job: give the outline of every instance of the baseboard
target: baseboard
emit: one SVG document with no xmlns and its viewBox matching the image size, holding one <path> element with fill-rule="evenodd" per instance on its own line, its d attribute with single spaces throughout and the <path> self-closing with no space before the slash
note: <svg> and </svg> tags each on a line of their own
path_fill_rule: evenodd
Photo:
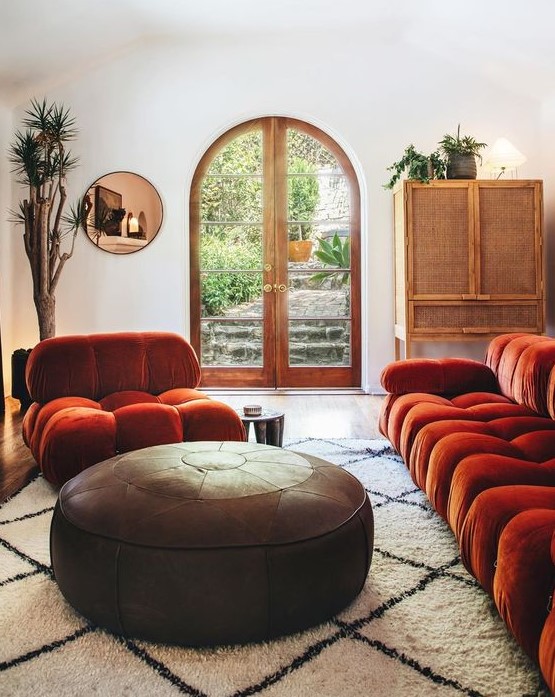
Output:
<svg viewBox="0 0 555 697">
<path fill-rule="evenodd" d="M 256 395 L 325 395 L 329 394 L 338 395 L 344 394 L 349 395 L 365 394 L 365 390 L 361 388 L 277 388 L 273 389 L 267 388 L 213 388 L 200 386 L 199 390 L 212 395 L 247 395 L 251 394 Z"/>
</svg>

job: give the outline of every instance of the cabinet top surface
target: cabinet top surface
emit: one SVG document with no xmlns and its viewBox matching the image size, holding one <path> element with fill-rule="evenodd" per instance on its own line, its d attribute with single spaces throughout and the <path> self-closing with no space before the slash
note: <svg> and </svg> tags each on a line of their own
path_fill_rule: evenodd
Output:
<svg viewBox="0 0 555 697">
<path fill-rule="evenodd" d="M 401 180 L 394 189 L 394 192 L 403 188 L 448 188 L 459 187 L 463 188 L 472 186 L 487 187 L 511 187 L 520 188 L 529 186 L 532 187 L 543 184 L 543 180 L 537 179 L 439 179 L 435 180 L 431 180 L 427 183 L 414 180 Z"/>
</svg>

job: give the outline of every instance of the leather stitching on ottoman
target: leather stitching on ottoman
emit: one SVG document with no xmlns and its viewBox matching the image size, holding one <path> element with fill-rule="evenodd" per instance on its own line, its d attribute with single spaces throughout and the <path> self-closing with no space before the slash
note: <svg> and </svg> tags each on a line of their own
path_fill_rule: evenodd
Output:
<svg viewBox="0 0 555 697">
<path fill-rule="evenodd" d="M 234 442 L 195 442 L 156 446 L 114 457 L 85 470 L 62 487 L 51 527 L 51 550 L 54 573 L 63 595 L 78 611 L 96 623 L 118 633 L 163 642 L 199 646 L 257 641 L 297 631 L 329 618 L 348 605 L 361 590 L 367 576 L 373 550 L 373 516 L 368 496 L 360 482 L 341 468 L 317 458 L 261 444 Z"/>
</svg>

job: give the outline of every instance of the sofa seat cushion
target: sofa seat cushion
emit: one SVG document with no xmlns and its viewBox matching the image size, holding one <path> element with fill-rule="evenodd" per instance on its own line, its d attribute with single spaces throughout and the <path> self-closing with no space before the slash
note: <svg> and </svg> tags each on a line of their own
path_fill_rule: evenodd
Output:
<svg viewBox="0 0 555 697">
<path fill-rule="evenodd" d="M 533 417 L 538 415 L 526 407 L 509 402 L 504 403 L 496 402 L 478 404 L 467 408 L 460 408 L 450 404 L 442 404 L 434 405 L 424 402 L 413 406 L 406 414 L 400 432 L 399 451 L 405 462 L 409 461 L 412 447 L 419 431 L 427 424 L 440 421 L 465 421 L 488 422 L 502 418 Z"/>
<path fill-rule="evenodd" d="M 513 413 L 515 406 L 520 414 L 522 409 L 505 397 L 492 393 L 479 392 L 466 394 L 467 407 L 461 397 L 462 404 L 456 402 L 460 397 L 452 399 L 444 396 L 421 393 L 416 393 L 401 395 L 389 395 L 382 410 L 381 432 L 389 439 L 396 451 L 400 453 L 410 448 L 417 432 L 424 424 L 439 420 L 456 419 L 483 421 L 488 419 L 467 410 L 482 405 L 506 407 Z M 413 427 L 406 429 L 405 423 L 409 415 L 417 419 Z M 502 415 L 497 412 L 491 418 L 497 418 Z M 418 407 L 418 411 L 413 416 L 412 411 Z M 529 410 L 525 410 L 525 414 L 533 414 Z M 412 433 L 413 428 L 417 431 Z"/>
<path fill-rule="evenodd" d="M 460 395 L 454 397 L 450 400 L 453 406 L 460 408 L 467 408 L 474 407 L 485 404 L 512 404 L 512 401 L 502 395 L 483 392 L 473 392 Z"/>
<path fill-rule="evenodd" d="M 422 479 L 425 471 L 425 484 L 423 488 L 436 511 L 456 530 L 454 522 L 464 515 L 471 501 L 472 489 L 467 490 L 463 487 L 459 492 L 459 497 L 453 500 L 451 516 L 448 511 L 453 494 L 454 478 L 462 461 L 472 455 L 503 456 L 525 461 L 531 464 L 543 462 L 555 457 L 555 424 L 550 420 L 542 419 L 543 424 L 542 429 L 521 435 L 509 440 L 495 435 L 495 423 L 482 424 L 481 432 L 462 431 L 451 433 L 438 440 L 430 452 L 426 470 L 423 457 L 416 465 Z M 521 483 L 528 483 L 524 479 Z M 555 485 L 555 476 L 552 480 Z"/>
<path fill-rule="evenodd" d="M 553 619 L 551 610 L 554 582 L 554 563 L 551 552 L 555 528 L 555 505 L 546 509 L 527 510 L 516 515 L 507 523 L 500 537 L 493 593 L 497 608 L 508 628 L 531 658 L 539 662 L 544 676 L 552 688 L 555 683 L 553 678 L 555 639 L 553 631 Z"/>
<path fill-rule="evenodd" d="M 413 444 L 407 465 L 414 481 L 424 492 L 428 490 L 427 478 L 433 451 L 436 445 L 445 437 L 456 433 L 461 434 L 477 433 L 486 435 L 495 436 L 506 441 L 512 441 L 520 436 L 532 434 L 523 440 L 516 443 L 516 448 L 508 454 L 513 454 L 519 457 L 525 452 L 528 458 L 538 462 L 555 456 L 552 437 L 548 433 L 555 430 L 555 422 L 550 419 L 536 416 L 522 416 L 517 418 L 502 418 L 487 422 L 481 422 L 465 420 L 443 421 L 434 422 L 426 425 L 418 433 Z"/>
<path fill-rule="evenodd" d="M 118 392 L 106 396 L 99 401 L 99 407 L 106 411 L 114 411 L 119 408 L 135 404 L 160 403 L 160 400 L 154 395 L 143 391 L 135 390 L 130 390 L 126 391 Z"/>
<path fill-rule="evenodd" d="M 83 470 L 98 462 L 113 456 L 116 451 L 116 420 L 113 413 L 90 407 L 67 407 L 54 412 L 45 424 L 40 434 L 33 438 L 34 447 L 31 448 L 33 455 L 39 464 L 44 477 L 53 484 L 59 486 Z"/>
<path fill-rule="evenodd" d="M 485 490 L 476 497 L 466 517 L 458 540 L 463 564 L 489 594 L 493 596 L 493 588 L 498 556 L 498 548 L 501 535 L 509 522 L 520 513 L 538 508 L 555 510 L 555 488 L 548 486 L 518 485 L 499 486 Z M 505 573 L 512 573 L 507 568 Z"/>
<path fill-rule="evenodd" d="M 233 441 L 245 441 L 244 427 L 235 410 L 223 403 L 206 398 L 191 399 L 183 404 L 172 405 L 160 403 L 156 398 L 121 406 L 112 411 L 106 411 L 95 401 L 72 398 L 63 398 L 44 405 L 34 416 L 34 428 L 30 437 L 30 447 L 47 480 L 56 485 L 61 485 L 78 473 L 96 463 L 122 453 L 151 446 L 194 440 L 211 440 L 215 437 Z M 115 399 L 110 402 L 114 405 L 119 401 Z"/>
<path fill-rule="evenodd" d="M 156 403 L 146 403 L 142 404 L 134 404 L 117 409 L 113 412 L 116 422 L 116 453 L 124 453 L 155 445 L 180 442 L 183 434 L 181 420 L 178 412 L 173 406 Z"/>
<path fill-rule="evenodd" d="M 425 482 L 425 492 L 432 505 L 442 518 L 447 519 L 448 507 L 452 481 L 457 468 L 462 460 L 470 455 L 486 452 L 494 454 L 517 457 L 522 454 L 509 442 L 486 433 L 465 433 L 451 433 L 440 440 L 432 450 Z"/>
<path fill-rule="evenodd" d="M 543 572 L 543 577 L 547 579 L 551 589 L 551 594 L 547 603 L 542 610 L 548 614 L 540 639 L 539 652 L 539 662 L 543 677 L 552 691 L 555 691 L 555 614 L 554 610 L 555 604 L 553 599 L 555 586 L 555 521 L 552 521 L 553 535 L 552 533 L 550 547 L 551 567 L 547 566 L 547 570 Z M 532 527 L 534 527 L 534 521 L 532 520 Z"/>
<path fill-rule="evenodd" d="M 196 400 L 205 399 L 209 399 L 205 393 L 197 389 L 183 387 L 179 387 L 164 391 L 157 395 L 159 401 L 164 404 L 175 405 L 175 406 Z"/>
<path fill-rule="evenodd" d="M 442 439 L 455 433 L 460 434 L 470 434 L 474 433 L 485 434 L 491 434 L 488 423 L 460 419 L 462 420 L 450 420 L 433 422 L 423 427 L 416 436 L 409 458 L 406 463 L 412 478 L 416 485 L 426 492 L 426 482 L 431 454 L 435 447 Z"/>
<path fill-rule="evenodd" d="M 495 487 L 511 485 L 530 485 L 542 487 L 555 487 L 555 458 L 542 462 L 534 462 L 509 456 L 487 452 L 471 455 L 460 461 L 453 475 L 450 489 L 447 513 L 447 520 L 457 539 L 461 537 L 466 518 L 476 498 L 484 491 Z"/>
<path fill-rule="evenodd" d="M 135 404 L 155 403 L 158 404 L 177 405 L 195 400 L 204 399 L 209 399 L 206 394 L 199 390 L 188 388 L 174 388 L 156 395 L 147 392 L 136 390 L 130 390 L 114 393 L 103 398 L 98 403 L 100 408 L 107 411 L 114 411 L 118 408 Z"/>
<path fill-rule="evenodd" d="M 100 404 L 94 400 L 82 397 L 75 397 L 63 397 L 55 399 L 43 405 L 36 403 L 32 403 L 25 415 L 22 428 L 22 432 L 25 443 L 31 450 L 36 459 L 36 453 L 39 450 L 43 432 L 52 417 L 56 414 L 67 409 L 82 408 L 102 411 Z"/>
</svg>

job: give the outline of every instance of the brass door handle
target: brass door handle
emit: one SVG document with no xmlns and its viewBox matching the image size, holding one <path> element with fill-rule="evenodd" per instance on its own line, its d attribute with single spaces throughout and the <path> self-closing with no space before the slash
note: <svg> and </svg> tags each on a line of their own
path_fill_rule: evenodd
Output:
<svg viewBox="0 0 555 697">
<path fill-rule="evenodd" d="M 268 283 L 263 286 L 263 288 L 264 292 L 269 293 L 273 291 L 273 292 L 277 292 L 278 291 L 282 293 L 286 292 L 286 291 L 291 289 L 291 287 L 287 288 L 286 284 L 272 284 Z"/>
</svg>

